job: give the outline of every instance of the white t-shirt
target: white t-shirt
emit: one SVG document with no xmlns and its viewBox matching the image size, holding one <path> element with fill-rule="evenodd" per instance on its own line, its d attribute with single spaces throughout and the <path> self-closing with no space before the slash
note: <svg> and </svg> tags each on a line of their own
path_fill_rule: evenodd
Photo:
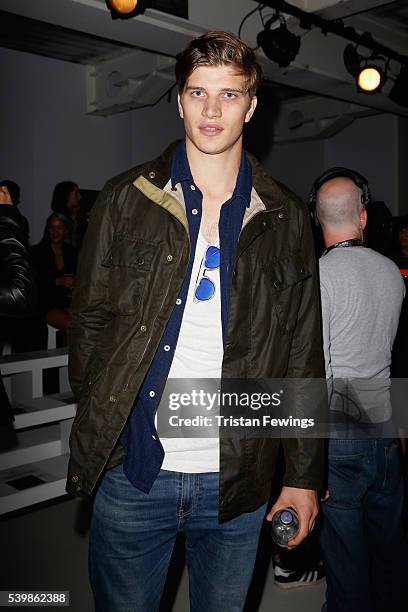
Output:
<svg viewBox="0 0 408 612">
<path fill-rule="evenodd" d="M 197 301 L 194 297 L 198 276 L 202 277 L 204 269 L 203 259 L 209 244 L 199 232 L 188 293 L 176 349 L 169 374 L 169 378 L 188 379 L 220 379 L 223 359 L 223 345 L 221 315 L 221 293 L 219 268 L 212 270 L 205 269 L 205 276 L 215 284 L 215 293 L 211 299 L 204 301 Z M 165 453 L 162 469 L 166 470 L 193 473 L 215 472 L 219 471 L 219 438 L 161 438 Z"/>
</svg>

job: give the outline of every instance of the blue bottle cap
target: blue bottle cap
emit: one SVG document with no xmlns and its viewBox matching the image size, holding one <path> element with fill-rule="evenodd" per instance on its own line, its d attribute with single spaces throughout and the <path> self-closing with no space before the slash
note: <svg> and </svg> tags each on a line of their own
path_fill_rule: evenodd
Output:
<svg viewBox="0 0 408 612">
<path fill-rule="evenodd" d="M 281 512 L 280 518 L 281 522 L 285 525 L 289 525 L 293 522 L 294 518 L 292 512 L 288 511 L 289 510 L 285 510 Z"/>
</svg>

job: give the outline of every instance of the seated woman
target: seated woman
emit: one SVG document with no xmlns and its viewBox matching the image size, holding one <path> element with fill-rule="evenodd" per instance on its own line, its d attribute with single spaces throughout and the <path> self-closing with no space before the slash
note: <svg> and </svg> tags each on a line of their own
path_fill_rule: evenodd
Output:
<svg viewBox="0 0 408 612">
<path fill-rule="evenodd" d="M 47 220 L 44 235 L 40 243 L 32 247 L 31 251 L 33 263 L 35 267 L 38 282 L 40 307 L 46 318 L 47 323 L 63 333 L 63 342 L 66 346 L 66 336 L 70 319 L 68 309 L 70 305 L 72 294 L 74 288 L 77 263 L 77 253 L 75 249 L 65 242 L 67 231 L 67 225 L 64 217 L 56 213 L 52 213 Z"/>
</svg>

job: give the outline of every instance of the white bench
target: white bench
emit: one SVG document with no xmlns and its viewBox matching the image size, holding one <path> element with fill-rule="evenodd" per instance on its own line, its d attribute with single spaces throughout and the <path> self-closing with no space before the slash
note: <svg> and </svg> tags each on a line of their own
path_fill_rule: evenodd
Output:
<svg viewBox="0 0 408 612">
<path fill-rule="evenodd" d="M 23 354 L 6 355 L 0 358 L 0 366 L 6 390 L 16 412 L 14 425 L 17 432 L 19 444 L 16 448 L 0 454 L 0 515 L 60 496 L 65 494 L 65 483 L 68 458 L 68 439 L 76 407 L 68 382 L 67 369 L 68 358 L 66 349 L 55 349 Z M 49 368 L 59 368 L 59 381 L 60 393 L 43 396 L 43 371 Z"/>
</svg>

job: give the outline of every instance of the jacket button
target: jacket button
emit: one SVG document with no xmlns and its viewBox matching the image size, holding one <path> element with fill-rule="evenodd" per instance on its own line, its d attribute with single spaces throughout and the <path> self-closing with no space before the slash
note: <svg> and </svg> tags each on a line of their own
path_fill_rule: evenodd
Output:
<svg viewBox="0 0 408 612">
<path fill-rule="evenodd" d="M 282 212 L 278 213 L 278 217 L 279 219 L 283 219 L 285 215 L 283 214 L 285 213 Z"/>
<path fill-rule="evenodd" d="M 141 266 L 143 265 L 145 260 L 144 259 L 142 256 L 141 259 L 140 257 L 137 261 L 137 264 Z"/>
<path fill-rule="evenodd" d="M 109 400 L 111 403 L 115 403 L 117 399 L 115 395 L 111 395 L 109 398 Z"/>
<path fill-rule="evenodd" d="M 168 262 L 171 262 L 173 260 L 173 256 L 170 254 L 166 256 L 168 257 L 166 258 Z"/>
<path fill-rule="evenodd" d="M 303 267 L 300 268 L 300 272 L 302 275 L 305 271 L 305 268 Z"/>
<path fill-rule="evenodd" d="M 147 329 L 146 325 L 141 325 L 140 327 L 140 331 L 144 333 L 145 331 L 146 333 Z"/>
<path fill-rule="evenodd" d="M 74 474 L 71 478 L 71 480 L 73 483 L 77 483 L 79 480 L 79 476 L 75 475 Z"/>
<path fill-rule="evenodd" d="M 281 282 L 279 280 L 275 280 L 274 283 L 274 287 L 276 288 L 280 288 L 281 286 Z"/>
<path fill-rule="evenodd" d="M 156 175 L 157 174 L 153 171 L 150 171 L 149 174 L 149 178 L 154 179 Z"/>
</svg>

